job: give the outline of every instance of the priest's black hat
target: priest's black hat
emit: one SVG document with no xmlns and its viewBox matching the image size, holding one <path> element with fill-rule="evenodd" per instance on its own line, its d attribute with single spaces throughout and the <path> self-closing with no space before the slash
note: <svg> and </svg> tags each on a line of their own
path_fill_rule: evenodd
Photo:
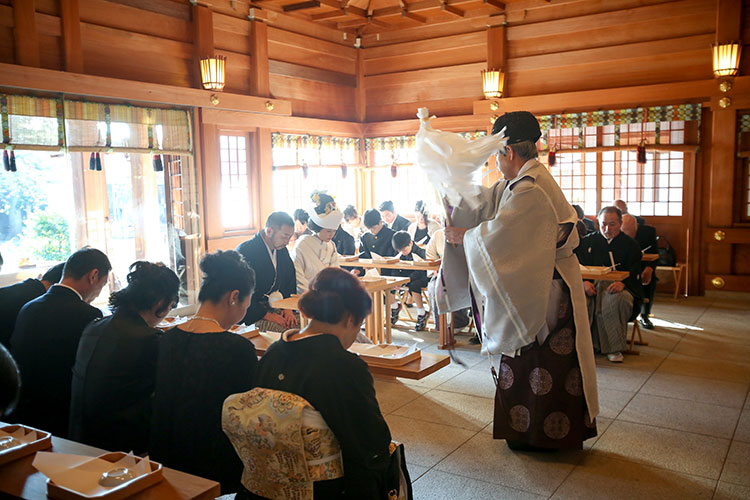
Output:
<svg viewBox="0 0 750 500">
<path fill-rule="evenodd" d="M 535 116 L 529 112 L 525 111 L 517 111 L 507 113 L 497 118 L 494 124 L 492 132 L 493 135 L 499 132 L 506 127 L 505 135 L 508 139 L 508 144 L 514 144 L 525 141 L 536 143 L 541 136 L 541 132 L 539 123 Z"/>
</svg>

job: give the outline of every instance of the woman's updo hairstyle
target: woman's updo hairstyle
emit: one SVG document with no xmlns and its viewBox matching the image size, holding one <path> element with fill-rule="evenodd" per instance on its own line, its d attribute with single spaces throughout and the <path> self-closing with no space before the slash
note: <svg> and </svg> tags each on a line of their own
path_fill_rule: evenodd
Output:
<svg viewBox="0 0 750 500">
<path fill-rule="evenodd" d="M 426 204 L 422 200 L 418 200 L 416 203 L 415 208 L 415 212 L 421 213 L 423 216 L 425 220 L 426 223 L 429 216 Z"/>
<path fill-rule="evenodd" d="M 299 299 L 298 306 L 301 312 L 308 317 L 325 323 L 336 324 L 340 322 L 345 314 L 349 314 L 355 323 L 359 324 L 369 315 L 372 309 L 372 300 L 359 279 L 350 273 L 335 267 L 329 267 L 320 271 L 309 283 L 309 289 Z"/>
<path fill-rule="evenodd" d="M 248 265 L 240 254 L 234 250 L 226 251 L 220 250 L 214 253 L 207 254 L 201 259 L 200 267 L 203 272 L 203 279 L 198 298 L 201 303 L 206 301 L 217 303 L 227 292 L 239 290 L 239 299 L 242 300 L 254 291 L 255 283 L 255 273 Z"/>
<path fill-rule="evenodd" d="M 130 266 L 127 281 L 128 285 L 124 288 L 110 294 L 109 301 L 110 310 L 115 311 L 122 306 L 137 312 L 150 310 L 159 303 L 164 303 L 156 314 L 163 314 L 171 308 L 172 304 L 178 302 L 178 295 L 180 284 L 180 280 L 173 270 L 161 263 L 154 263 L 146 261 L 136 261 Z"/>
</svg>

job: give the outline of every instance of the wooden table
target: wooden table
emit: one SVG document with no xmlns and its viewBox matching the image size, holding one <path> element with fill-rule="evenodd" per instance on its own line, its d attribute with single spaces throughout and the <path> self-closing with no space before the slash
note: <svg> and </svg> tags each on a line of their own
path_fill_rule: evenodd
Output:
<svg viewBox="0 0 750 500">
<path fill-rule="evenodd" d="M 163 480 L 157 484 L 146 489 L 128 498 L 143 500 L 213 499 L 220 495 L 220 487 L 219 483 L 172 469 L 163 466 Z M 46 477 L 32 466 L 35 453 L 18 460 L 0 466 L 0 495 L 4 498 L 43 499 L 47 498 Z M 108 452 L 107 451 L 61 438 L 52 437 L 52 448 L 43 451 L 90 456 L 98 456 Z"/>
<path fill-rule="evenodd" d="M 372 259 L 356 259 L 358 260 L 340 261 L 339 265 L 343 267 L 361 267 L 367 269 L 390 269 L 412 271 L 421 270 L 438 272 L 441 265 L 441 261 L 402 261 L 390 262 L 376 261 Z M 439 340 L 438 347 L 441 349 L 447 349 L 456 343 L 452 329 L 448 326 L 447 316 L 441 313 L 435 321 L 439 334 Z"/>
<path fill-rule="evenodd" d="M 593 280 L 616 281 L 621 281 L 625 279 L 629 276 L 629 271 L 611 271 L 601 274 L 603 273 L 597 272 L 607 268 L 602 267 L 592 266 L 588 266 L 588 269 L 598 271 L 596 272 L 587 272 L 587 270 L 581 269 L 581 275 L 584 280 Z"/>
<path fill-rule="evenodd" d="M 372 313 L 365 319 L 365 332 L 368 338 L 374 343 L 390 343 L 392 339 L 390 316 L 389 311 L 385 311 L 386 305 L 384 298 L 384 294 L 409 282 L 409 278 L 389 277 L 382 277 L 375 279 L 367 278 L 361 279 L 365 288 L 371 296 L 373 303 Z M 298 310 L 298 304 L 299 296 L 295 295 L 279 301 L 274 302 L 273 307 L 280 309 Z"/>
<path fill-rule="evenodd" d="M 658 260 L 660 255 L 656 254 L 642 254 L 642 261 L 647 262 L 653 262 Z"/>
<path fill-rule="evenodd" d="M 371 373 L 374 375 L 389 377 L 398 377 L 418 380 L 446 366 L 450 363 L 450 359 L 448 355 L 436 354 L 422 352 L 420 359 L 404 365 L 395 367 L 390 367 L 367 363 Z M 270 345 L 280 338 L 281 333 L 271 332 L 261 332 L 258 336 L 250 338 L 254 345 L 258 356 L 263 356 Z M 367 359 L 362 358 L 366 363 Z"/>
</svg>

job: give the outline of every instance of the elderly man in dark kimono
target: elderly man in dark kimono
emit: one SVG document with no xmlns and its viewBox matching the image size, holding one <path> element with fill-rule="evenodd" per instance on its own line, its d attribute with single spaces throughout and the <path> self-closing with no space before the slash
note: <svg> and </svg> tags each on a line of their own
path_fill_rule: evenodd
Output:
<svg viewBox="0 0 750 500">
<path fill-rule="evenodd" d="M 598 266 L 613 267 L 618 271 L 628 271 L 629 275 L 623 281 L 589 280 L 583 282 L 588 304 L 589 317 L 594 346 L 597 350 L 606 355 L 611 362 L 623 362 L 622 352 L 626 347 L 627 322 L 635 318 L 642 299 L 642 288 L 639 276 L 641 272 L 641 251 L 637 242 L 621 231 L 622 214 L 618 208 L 611 206 L 602 209 L 599 213 L 600 232 L 587 235 L 576 250 L 580 263 L 586 266 Z"/>
<path fill-rule="evenodd" d="M 466 198 L 452 211 L 452 226 L 446 227 L 446 248 L 440 277 L 444 286 L 438 297 L 439 312 L 473 306 L 482 343 L 482 353 L 501 355 L 498 373 L 494 361 L 492 371 L 497 385 L 493 437 L 506 440 L 510 449 L 533 451 L 581 448 L 584 440 L 596 435 L 595 418 L 599 411 L 593 351 L 579 266 L 572 249 L 578 245 L 575 212 L 544 165 L 537 160 L 536 143 L 541 134 L 537 119 L 528 112 L 506 113 L 495 121 L 493 134 L 503 131 L 508 141 L 497 156 L 504 179 L 490 188 L 481 188 L 471 207 Z"/>
</svg>

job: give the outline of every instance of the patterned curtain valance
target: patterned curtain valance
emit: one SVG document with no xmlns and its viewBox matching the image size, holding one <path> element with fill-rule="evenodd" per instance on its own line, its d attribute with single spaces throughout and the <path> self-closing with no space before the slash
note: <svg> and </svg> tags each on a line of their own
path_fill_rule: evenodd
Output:
<svg viewBox="0 0 750 500">
<path fill-rule="evenodd" d="M 365 147 L 367 151 L 373 150 L 378 151 L 382 150 L 405 149 L 416 147 L 416 138 L 413 134 L 408 136 L 375 137 L 365 139 Z"/>
<path fill-rule="evenodd" d="M 298 148 L 302 149 L 315 148 L 319 149 L 324 148 L 328 149 L 351 150 L 359 150 L 361 139 L 354 137 L 319 136 L 279 133 L 272 133 L 272 147 L 279 148 Z"/>
<path fill-rule="evenodd" d="M 740 133 L 745 133 L 750 132 L 750 114 L 741 114 L 738 118 L 738 127 Z"/>
<path fill-rule="evenodd" d="M 2 142 L 8 147 L 58 148 L 62 149 L 87 150 L 135 151 L 152 152 L 166 151 L 178 154 L 192 154 L 192 137 L 189 111 L 180 109 L 166 109 L 70 100 L 57 98 L 44 98 L 0 93 L 0 113 L 2 117 Z"/>
<path fill-rule="evenodd" d="M 538 117 L 540 124 L 543 133 L 552 128 L 581 128 L 591 126 L 619 125 L 637 123 L 671 121 L 701 121 L 701 104 L 682 104 L 676 105 L 663 106 L 644 108 L 634 108 L 551 115 L 547 115 Z"/>
</svg>

